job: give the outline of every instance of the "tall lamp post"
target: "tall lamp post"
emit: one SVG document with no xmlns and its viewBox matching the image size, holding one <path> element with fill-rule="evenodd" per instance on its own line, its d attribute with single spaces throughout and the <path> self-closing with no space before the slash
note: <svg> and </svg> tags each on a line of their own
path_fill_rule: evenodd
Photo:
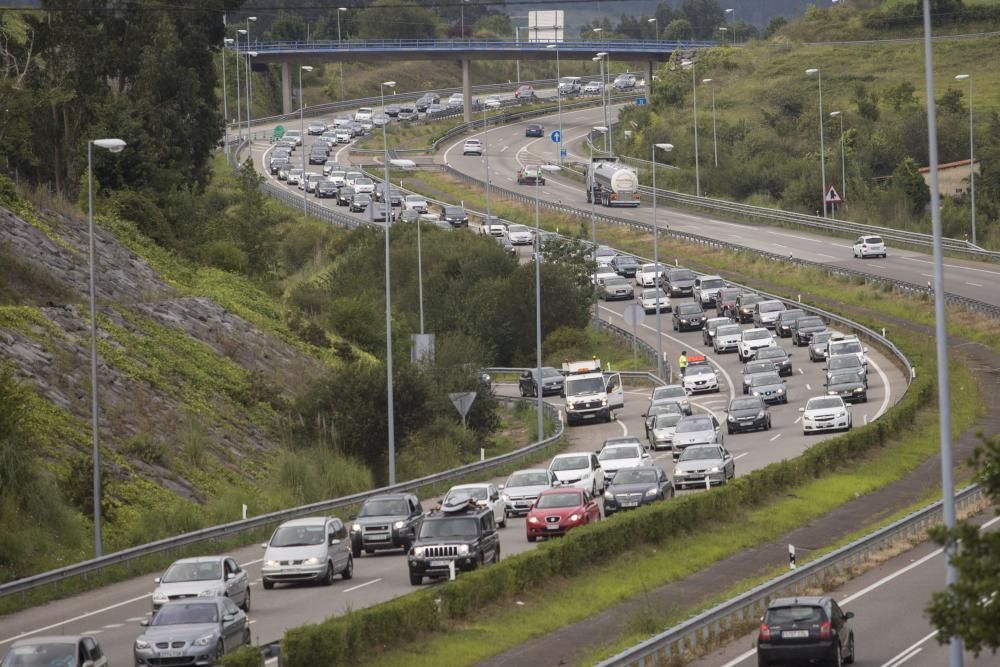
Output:
<svg viewBox="0 0 1000 667">
<path fill-rule="evenodd" d="M 562 136 L 563 130 L 561 106 L 561 93 L 559 89 L 559 80 L 561 79 L 560 68 L 560 57 L 558 44 L 547 44 L 546 49 L 555 49 L 557 69 L 557 104 L 559 124 L 559 141 L 557 142 L 558 156 L 559 154 L 558 164 L 562 166 Z"/>
<path fill-rule="evenodd" d="M 304 141 L 305 134 L 304 121 L 304 104 L 302 80 L 302 71 L 313 71 L 313 66 L 307 65 L 301 65 L 299 68 L 299 91 L 300 113 L 300 140 Z M 303 214 L 307 216 L 307 192 L 305 187 L 303 187 Z M 302 178 L 305 178 L 306 164 L 305 150 L 303 145 L 302 150 Z"/>
<path fill-rule="evenodd" d="M 819 124 L 820 146 L 821 176 L 821 199 L 823 207 L 823 217 L 827 217 L 826 192 L 825 161 L 825 145 L 823 124 L 822 84 L 821 70 L 814 68 L 810 68 L 805 71 L 807 75 L 811 76 L 816 75 L 818 80 L 819 102 Z"/>
<path fill-rule="evenodd" d="M 394 415 L 392 347 L 391 312 L 390 254 L 391 249 L 390 238 L 390 215 L 386 215 L 385 232 L 385 290 L 386 348 L 387 383 L 388 453 L 388 485 L 394 485 L 396 477 L 395 464 Z M 386 188 L 386 199 L 389 199 L 388 189 L 389 185 L 389 164 L 386 127 L 388 123 L 382 125 L 383 133 L 384 163 L 384 184 Z M 380 83 L 380 94 L 382 107 L 384 112 L 384 87 L 395 88 L 396 81 L 387 81 Z"/>
<path fill-rule="evenodd" d="M 492 225 L 491 207 L 490 200 L 490 191 L 491 187 L 490 178 L 489 161 L 488 124 L 487 115 L 489 107 L 484 104 L 483 111 L 483 126 L 484 130 L 483 135 L 484 142 L 483 150 L 483 154 L 485 162 L 485 180 L 486 186 L 485 190 L 486 198 L 486 208 L 487 218 L 486 222 L 488 226 Z"/>
<path fill-rule="evenodd" d="M 696 196 L 701 197 L 700 186 L 700 169 L 698 139 L 697 95 L 696 80 L 696 69 L 695 62 L 690 60 L 686 60 L 681 63 L 682 67 L 690 67 L 692 75 L 693 105 L 694 131 L 695 171 L 696 173 Z"/>
<path fill-rule="evenodd" d="M 587 186 L 591 190 L 588 194 L 591 206 L 591 210 L 592 254 L 594 263 L 593 288 L 594 314 L 594 327 L 595 333 L 599 331 L 598 291 L 597 278 L 597 263 L 596 254 L 598 247 L 596 233 L 595 198 L 593 195 L 592 182 L 588 181 Z M 590 162 L 588 165 L 588 175 L 592 173 L 593 165 L 593 132 L 606 133 L 610 130 L 607 126 L 593 126 L 589 143 L 590 149 Z"/>
<path fill-rule="evenodd" d="M 464 8 L 464 4 L 470 1 L 468 0 L 461 0 L 460 4 L 461 16 L 461 38 L 464 39 L 465 37 Z"/>
<path fill-rule="evenodd" d="M 604 153 L 610 153 L 611 151 L 609 143 L 610 139 L 610 126 L 608 113 L 606 93 L 605 70 L 604 63 L 607 56 L 607 52 L 598 52 L 592 60 L 599 62 L 600 66 L 600 76 L 602 92 L 602 102 L 604 123 L 603 127 L 607 128 L 604 132 Z M 595 29 L 596 32 L 601 29 Z"/>
<path fill-rule="evenodd" d="M 732 24 L 733 40 L 733 44 L 737 43 L 736 42 L 736 27 L 735 8 L 729 8 L 725 9 L 725 14 L 732 14 Z"/>
<path fill-rule="evenodd" d="M 246 90 L 247 112 L 247 122 L 248 140 L 252 141 L 250 118 L 251 118 L 251 93 L 252 89 L 251 78 L 251 59 L 257 55 L 256 52 L 250 52 L 250 23 L 258 21 L 256 16 L 248 16 L 246 20 L 247 54 L 246 52 Z"/>
<path fill-rule="evenodd" d="M 654 30 L 654 40 L 659 41 L 659 30 L 658 21 L 656 17 L 650 18 L 646 22 L 653 24 Z"/>
<path fill-rule="evenodd" d="M 233 42 L 232 38 L 224 38 L 224 42 L 222 52 L 223 91 L 224 119 L 224 131 L 225 149 L 228 155 L 229 147 L 229 128 L 228 105 L 227 80 L 226 73 L 226 60 L 227 58 L 226 47 Z"/>
<path fill-rule="evenodd" d="M 717 132 L 715 93 L 714 83 L 712 78 L 707 78 L 702 80 L 702 84 L 709 84 L 710 86 L 712 98 L 712 116 L 713 138 L 714 166 L 718 168 Z"/>
<path fill-rule="evenodd" d="M 840 146 L 842 173 L 842 189 L 840 195 L 842 200 L 846 202 L 846 168 L 845 145 L 845 136 L 843 118 L 843 112 L 838 110 L 830 113 L 830 117 L 840 118 Z"/>
<path fill-rule="evenodd" d="M 556 165 L 539 165 L 535 180 L 535 230 L 534 241 L 535 267 L 536 337 L 536 373 L 540 384 L 542 376 L 542 345 L 540 272 L 541 256 L 541 235 L 540 224 L 539 187 L 543 172 L 559 171 L 560 167 Z M 544 392 L 539 389 L 537 393 L 537 430 L 539 440 L 544 438 Z"/>
<path fill-rule="evenodd" d="M 654 257 L 654 285 L 656 297 L 656 330 L 657 352 L 657 370 L 659 378 L 664 379 L 664 364 L 662 348 L 661 310 L 660 298 L 661 284 L 661 269 L 659 261 L 658 247 L 657 200 L 656 177 L 656 149 L 658 148 L 666 152 L 673 151 L 674 145 L 667 143 L 658 143 L 653 145 L 651 152 L 653 200 L 652 213 Z"/>
<path fill-rule="evenodd" d="M 341 21 L 340 17 L 342 13 L 347 11 L 347 7 L 337 7 L 337 23 L 338 45 L 338 50 L 342 48 L 341 29 Z M 343 100 L 344 96 L 344 79 L 343 60 L 342 55 L 339 63 L 340 77 L 340 99 Z"/>
<path fill-rule="evenodd" d="M 120 153 L 127 143 L 119 138 L 88 140 L 88 179 L 89 287 L 91 341 L 91 399 L 93 479 L 94 543 L 94 558 L 102 556 L 102 537 L 101 487 L 99 425 L 98 415 L 99 411 L 97 373 L 97 334 L 96 311 L 96 268 L 95 239 L 93 218 L 92 151 L 94 144 L 113 153 Z"/>
<path fill-rule="evenodd" d="M 970 75 L 964 74 L 955 75 L 955 80 L 962 81 L 968 80 L 969 84 L 969 157 L 970 164 L 969 171 L 970 203 L 971 205 L 971 233 L 973 246 L 977 244 L 976 221 L 975 190 L 975 175 L 973 119 L 972 94 L 972 80 Z"/>
<path fill-rule="evenodd" d="M 241 59 L 239 35 L 247 33 L 245 29 L 237 29 L 237 35 L 234 39 L 236 50 L 236 89 L 237 99 L 236 103 L 237 113 L 237 126 L 238 140 L 242 139 L 241 85 L 240 77 L 241 63 Z"/>
</svg>

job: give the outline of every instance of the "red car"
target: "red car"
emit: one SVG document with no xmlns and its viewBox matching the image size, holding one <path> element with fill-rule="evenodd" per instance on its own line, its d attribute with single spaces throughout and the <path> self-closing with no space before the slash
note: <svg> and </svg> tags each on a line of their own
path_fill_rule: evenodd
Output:
<svg viewBox="0 0 1000 667">
<path fill-rule="evenodd" d="M 600 510 L 596 502 L 586 490 L 567 486 L 548 489 L 542 492 L 526 516 L 527 541 L 534 542 L 540 537 L 563 535 L 574 527 L 600 520 Z"/>
</svg>

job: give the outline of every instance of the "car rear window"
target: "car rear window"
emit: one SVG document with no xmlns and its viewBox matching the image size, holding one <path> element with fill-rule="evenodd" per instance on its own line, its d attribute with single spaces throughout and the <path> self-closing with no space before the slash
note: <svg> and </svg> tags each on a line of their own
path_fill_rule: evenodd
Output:
<svg viewBox="0 0 1000 667">
<path fill-rule="evenodd" d="M 767 623 L 777 625 L 808 623 L 817 624 L 821 623 L 827 619 L 824 610 L 820 607 L 798 605 L 800 606 L 778 607 L 769 609 L 767 615 Z"/>
<path fill-rule="evenodd" d="M 871 237 L 867 237 L 866 242 L 873 245 L 882 244 L 883 240 L 881 237 L 873 236 Z"/>
</svg>

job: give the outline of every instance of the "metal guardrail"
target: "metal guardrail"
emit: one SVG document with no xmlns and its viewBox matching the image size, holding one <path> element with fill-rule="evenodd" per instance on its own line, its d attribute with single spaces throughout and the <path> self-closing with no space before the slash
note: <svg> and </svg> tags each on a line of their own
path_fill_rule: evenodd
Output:
<svg viewBox="0 0 1000 667">
<path fill-rule="evenodd" d="M 842 267 L 756 249 L 696 234 L 674 230 L 661 226 L 658 234 L 707 246 L 740 252 L 750 252 L 771 260 L 793 263 L 800 266 L 862 281 L 866 284 L 885 285 L 904 293 L 932 298 L 934 289 L 929 285 L 921 285 Z M 1000 318 L 1000 306 L 946 292 L 944 297 L 948 303 L 994 318 Z M 652 231 L 652 224 L 620 218 L 595 211 L 594 218 L 602 223 L 626 226 L 648 232 Z M 534 205 L 535 200 L 533 196 L 491 184 L 491 195 Z M 542 201 L 538 204 L 545 209 L 579 217 L 589 218 L 591 214 L 589 210 L 580 209 L 564 204 Z M 471 184 L 482 185 L 482 181 L 446 165 L 445 173 Z"/>
<path fill-rule="evenodd" d="M 710 609 L 601 663 L 596 667 L 673 667 L 684 656 L 695 652 L 697 648 L 716 645 L 720 639 L 730 638 L 756 623 L 772 599 L 784 596 L 803 595 L 806 590 L 821 587 L 824 582 L 841 578 L 856 567 L 873 559 L 877 553 L 923 534 L 932 526 L 941 522 L 942 505 L 939 501 L 865 537 L 859 539 L 815 561 L 802 566 Z M 985 495 L 979 486 L 970 486 L 956 495 L 956 507 L 961 511 L 978 503 Z"/>
<path fill-rule="evenodd" d="M 718 46 L 720 42 L 699 40 L 641 40 L 619 39 L 591 40 L 533 40 L 529 38 L 523 40 L 507 39 L 361 39 L 258 42 L 251 45 L 243 44 L 231 48 L 241 53 L 254 52 L 258 54 L 297 52 L 296 53 L 411 50 L 444 51 L 455 51 L 536 50 L 545 52 L 549 43 L 557 43 L 561 51 L 589 51 L 603 50 L 618 54 L 657 52 L 666 52 L 685 49 L 706 48 Z"/>
<path fill-rule="evenodd" d="M 352 506 L 378 494 L 410 491 L 468 475 L 488 471 L 520 460 L 550 445 L 563 436 L 564 427 L 557 408 L 545 403 L 544 411 L 556 426 L 552 435 L 508 453 L 416 479 L 355 494 L 264 514 L 257 517 L 232 522 L 191 532 L 123 550 L 101 557 L 20 579 L 0 585 L 0 598 L 47 585 L 56 584 L 71 578 L 88 574 L 115 565 L 178 548 L 235 535 L 292 519 Z M 517 403 L 524 399 L 498 396 L 498 400 L 505 403 Z"/>
</svg>

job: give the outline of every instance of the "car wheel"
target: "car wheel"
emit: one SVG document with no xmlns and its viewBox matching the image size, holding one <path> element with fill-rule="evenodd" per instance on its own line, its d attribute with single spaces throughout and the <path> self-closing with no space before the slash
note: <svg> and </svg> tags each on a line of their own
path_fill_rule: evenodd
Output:
<svg viewBox="0 0 1000 667">
<path fill-rule="evenodd" d="M 274 582 L 266 579 L 262 579 L 262 585 L 265 590 L 269 590 L 273 589 L 274 585 Z"/>
<path fill-rule="evenodd" d="M 729 427 L 727 425 L 727 433 L 728 435 L 732 435 L 733 434 L 733 430 Z"/>
<path fill-rule="evenodd" d="M 532 535 L 528 535 L 526 540 L 530 543 L 535 543 L 537 540 L 537 536 Z"/>
<path fill-rule="evenodd" d="M 856 659 L 854 638 L 853 633 L 849 636 L 848 647 L 848 655 L 843 658 L 843 664 L 854 664 Z"/>
<path fill-rule="evenodd" d="M 353 578 L 354 565 L 353 562 L 353 556 L 349 556 L 347 564 L 344 570 L 341 574 L 343 580 L 349 580 Z"/>
<path fill-rule="evenodd" d="M 252 645 L 251 632 L 248 626 L 243 635 L 243 639 L 242 646 L 248 646 Z"/>
<path fill-rule="evenodd" d="M 217 645 L 215 655 L 215 663 L 221 663 L 225 655 L 225 649 L 224 644 L 222 640 L 220 640 Z"/>
<path fill-rule="evenodd" d="M 419 575 L 411 574 L 410 573 L 409 578 L 411 585 L 416 586 L 421 585 L 423 580 L 423 576 Z"/>
<path fill-rule="evenodd" d="M 592 497 L 596 497 L 597 495 L 597 483 L 596 479 L 593 481 L 591 493 Z"/>
<path fill-rule="evenodd" d="M 333 581 L 334 572 L 332 564 L 329 560 L 326 569 L 320 581 L 321 585 L 328 586 L 332 585 Z"/>
<path fill-rule="evenodd" d="M 375 549 L 365 549 L 365 554 L 370 555 L 374 553 L 375 553 Z"/>
<path fill-rule="evenodd" d="M 769 667 L 769 663 L 767 661 L 762 655 L 758 654 L 757 657 L 757 663 L 758 667 Z"/>
<path fill-rule="evenodd" d="M 834 644 L 834 649 L 829 663 L 830 667 L 842 667 L 843 663 L 840 644 L 839 642 Z"/>
<path fill-rule="evenodd" d="M 506 528 L 507 526 L 507 518 L 506 509 L 503 514 L 503 518 L 499 523 L 498 521 L 498 526 L 501 528 Z"/>
<path fill-rule="evenodd" d="M 524 389 L 524 387 L 519 385 L 519 393 L 521 397 L 526 397 L 526 393 Z"/>
<path fill-rule="evenodd" d="M 251 609 L 251 592 L 249 586 L 246 590 L 245 597 L 241 608 L 245 613 L 249 613 Z"/>
<path fill-rule="evenodd" d="M 501 553 L 499 543 L 495 551 L 493 563 L 499 563 L 501 559 Z"/>
</svg>

